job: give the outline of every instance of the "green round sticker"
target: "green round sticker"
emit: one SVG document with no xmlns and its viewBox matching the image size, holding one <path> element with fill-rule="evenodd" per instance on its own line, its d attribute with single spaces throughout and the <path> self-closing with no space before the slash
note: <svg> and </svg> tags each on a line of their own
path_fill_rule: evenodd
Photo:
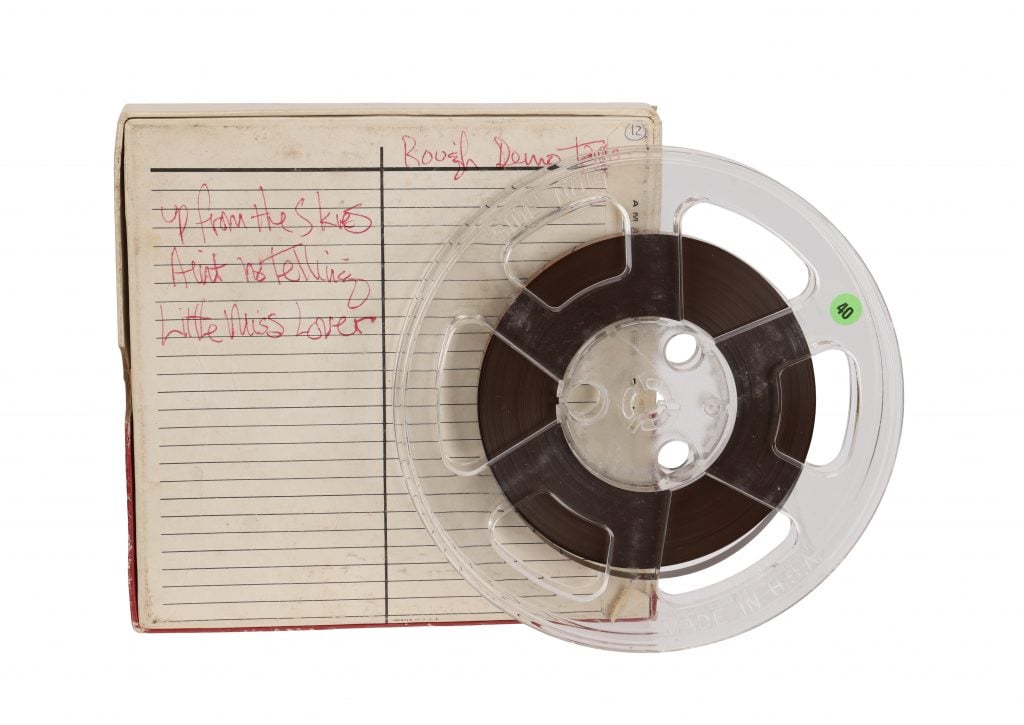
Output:
<svg viewBox="0 0 1024 725">
<path fill-rule="evenodd" d="M 856 322 L 860 318 L 862 311 L 862 304 L 858 297 L 852 294 L 844 293 L 834 298 L 831 304 L 830 309 L 832 319 L 838 324 L 843 325 L 850 325 Z"/>
</svg>

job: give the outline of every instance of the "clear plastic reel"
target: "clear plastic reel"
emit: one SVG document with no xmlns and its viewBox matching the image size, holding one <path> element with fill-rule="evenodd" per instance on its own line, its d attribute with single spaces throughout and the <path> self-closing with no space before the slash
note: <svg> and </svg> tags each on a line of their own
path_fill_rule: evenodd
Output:
<svg viewBox="0 0 1024 725">
<path fill-rule="evenodd" d="M 538 173 L 514 187 L 460 230 L 432 263 L 414 299 L 400 345 L 394 392 L 394 417 L 400 461 L 417 511 L 447 558 L 485 597 L 515 618 L 560 638 L 609 650 L 677 650 L 726 638 L 766 621 L 802 598 L 834 569 L 864 530 L 882 495 L 894 463 L 902 419 L 902 376 L 897 342 L 884 302 L 867 269 L 842 235 L 802 198 L 767 177 L 733 162 L 696 151 L 663 148 L 621 150 Z M 788 301 L 812 354 L 828 349 L 843 350 L 850 362 L 850 411 L 840 455 L 824 467 L 804 463 L 791 494 L 780 503 L 766 499 L 754 487 L 730 480 L 720 481 L 772 507 L 791 524 L 782 541 L 758 559 L 723 579 L 694 588 L 668 586 L 675 571 L 618 571 L 561 551 L 533 530 L 519 514 L 532 502 L 508 500 L 492 475 L 476 419 L 476 378 L 486 348 L 508 306 L 520 295 L 534 295 L 524 285 L 550 262 L 595 239 L 621 234 L 626 244 L 624 271 L 559 304 L 536 299 L 551 315 L 586 300 L 587 292 L 630 273 L 634 254 L 630 239 L 639 234 L 679 234 L 688 213 L 701 204 L 713 204 L 755 222 L 786 243 L 808 265 L 808 288 Z M 647 363 L 635 390 L 621 390 L 600 378 L 621 331 L 613 329 L 591 344 L 605 347 L 595 362 L 579 356 L 561 375 L 523 351 L 516 340 L 503 340 L 559 385 L 559 406 L 550 423 L 528 436 L 531 440 L 563 425 L 573 451 L 613 485 L 653 491 L 684 486 L 712 462 L 731 432 L 731 373 L 715 357 L 715 343 L 772 321 L 766 318 L 713 337 L 670 320 L 643 320 L 629 334 L 661 350 L 665 337 L 686 332 L 694 337 L 699 364 L 687 372 L 692 357 L 678 363 L 644 352 Z M 629 415 L 607 416 L 607 411 L 629 404 L 680 420 L 663 438 L 645 437 L 642 451 L 620 424 L 633 425 Z M 688 460 L 677 467 L 654 463 L 667 442 L 688 438 Z M 685 385 L 675 387 L 676 375 L 690 374 Z M 703 390 L 700 398 L 686 399 L 686 390 Z M 617 542 L 609 529 L 606 544 L 612 552 Z M 601 424 L 587 428 L 597 411 Z M 646 461 L 651 461 L 649 477 L 641 473 Z M 674 409 L 658 412 L 666 400 Z"/>
</svg>

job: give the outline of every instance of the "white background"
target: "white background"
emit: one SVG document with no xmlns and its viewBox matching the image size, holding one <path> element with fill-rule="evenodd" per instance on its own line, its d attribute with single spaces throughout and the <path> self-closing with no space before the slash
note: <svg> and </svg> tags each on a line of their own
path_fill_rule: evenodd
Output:
<svg viewBox="0 0 1024 725">
<path fill-rule="evenodd" d="M 0 720 L 7 722 L 428 722 L 445 719 L 479 722 L 829 722 L 992 722 L 1021 718 L 1020 527 L 1022 504 L 1019 356 L 1022 295 L 1022 21 L 1013 4 L 787 3 L 584 2 L 417 4 L 167 2 L 155 3 L 7 4 L 0 44 L 0 264 L 0 374 L 0 540 L 3 570 L 0 579 Z M 618 655 L 572 646 L 519 626 L 378 629 L 254 634 L 139 635 L 129 625 L 122 433 L 124 398 L 116 336 L 112 167 L 115 121 L 125 102 L 605 101 L 634 99 L 659 105 L 666 143 L 711 151 L 749 164 L 803 194 L 845 233 L 870 266 L 890 305 L 905 356 L 906 412 L 902 449 L 888 493 L 866 535 L 835 574 L 795 608 L 748 634 L 704 648 L 665 655 Z"/>
</svg>

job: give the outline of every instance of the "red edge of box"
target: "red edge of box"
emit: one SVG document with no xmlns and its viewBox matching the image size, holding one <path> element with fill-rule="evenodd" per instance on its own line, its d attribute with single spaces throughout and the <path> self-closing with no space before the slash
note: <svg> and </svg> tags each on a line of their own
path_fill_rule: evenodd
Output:
<svg viewBox="0 0 1024 725">
<path fill-rule="evenodd" d="M 131 620 L 133 628 L 137 631 L 146 631 L 140 625 L 138 604 L 136 551 L 134 494 L 133 453 L 131 423 L 128 419 L 125 423 L 125 455 L 127 498 L 128 546 L 128 578 Z"/>
</svg>

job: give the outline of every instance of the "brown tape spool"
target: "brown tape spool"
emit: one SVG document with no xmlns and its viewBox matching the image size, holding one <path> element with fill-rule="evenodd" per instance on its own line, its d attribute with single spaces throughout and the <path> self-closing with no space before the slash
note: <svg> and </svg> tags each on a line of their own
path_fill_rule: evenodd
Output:
<svg viewBox="0 0 1024 725">
<path fill-rule="evenodd" d="M 630 491 L 609 484 L 590 473 L 574 455 L 558 423 L 538 435 L 533 435 L 556 420 L 556 383 L 510 346 L 492 335 L 482 363 L 478 391 L 478 415 L 482 442 L 489 460 L 500 456 L 490 469 L 507 498 L 536 533 L 574 558 L 616 571 L 682 573 L 710 565 L 741 547 L 765 525 L 796 483 L 810 443 L 815 414 L 814 376 L 805 337 L 785 300 L 755 270 L 727 252 L 699 240 L 665 235 L 632 236 L 632 265 L 626 270 L 626 238 L 615 237 L 590 244 L 554 262 L 529 282 L 528 289 L 551 306 L 559 306 L 585 290 L 589 290 L 557 312 L 525 292 L 514 300 L 497 326 L 499 333 L 560 378 L 576 351 L 595 333 L 613 323 L 630 318 L 655 317 L 689 321 L 711 334 L 732 370 L 737 394 L 737 412 L 731 439 L 703 477 L 681 488 L 668 491 Z"/>
</svg>

